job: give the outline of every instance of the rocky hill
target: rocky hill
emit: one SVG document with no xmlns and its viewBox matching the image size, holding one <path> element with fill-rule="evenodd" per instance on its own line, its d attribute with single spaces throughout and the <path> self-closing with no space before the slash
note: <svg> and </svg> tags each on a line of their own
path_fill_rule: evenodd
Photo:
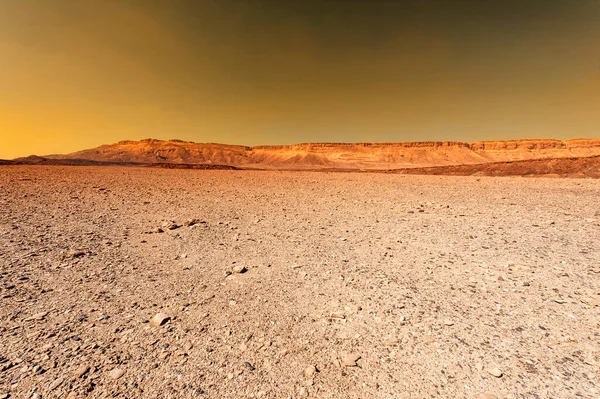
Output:
<svg viewBox="0 0 600 399">
<path fill-rule="evenodd" d="M 187 142 L 179 140 L 166 141 L 151 139 L 137 141 L 124 141 L 64 155 L 50 155 L 43 158 L 58 160 L 82 160 L 107 163 L 148 164 L 191 164 L 224 165 L 240 168 L 270 169 L 317 170 L 326 169 L 371 170 L 394 169 L 483 164 L 495 162 L 510 162 L 524 160 L 585 157 L 600 155 L 600 139 L 548 140 L 526 140 L 467 142 L 438 142 L 434 141 L 397 143 L 312 143 L 278 146 L 246 146 Z"/>
</svg>

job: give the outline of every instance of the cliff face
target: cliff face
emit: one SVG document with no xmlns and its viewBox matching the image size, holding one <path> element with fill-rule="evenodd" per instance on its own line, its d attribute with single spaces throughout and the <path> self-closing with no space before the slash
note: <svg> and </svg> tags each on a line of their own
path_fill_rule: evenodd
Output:
<svg viewBox="0 0 600 399">
<path fill-rule="evenodd" d="M 179 140 L 164 141 L 152 139 L 137 141 L 124 141 L 64 155 L 51 155 L 46 157 L 52 159 L 78 159 L 103 162 L 228 165 L 242 168 L 279 169 L 390 169 L 479 164 L 494 162 L 507 162 L 540 159 L 582 157 L 600 155 L 600 139 L 550 140 L 527 140 L 464 142 L 437 141 L 394 143 L 308 143 L 291 145 L 246 147 L 246 146 L 187 142 Z"/>
</svg>

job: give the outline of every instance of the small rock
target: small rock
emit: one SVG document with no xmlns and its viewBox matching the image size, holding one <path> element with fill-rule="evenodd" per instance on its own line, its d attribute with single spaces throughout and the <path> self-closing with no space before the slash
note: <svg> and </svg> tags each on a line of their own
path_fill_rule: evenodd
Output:
<svg viewBox="0 0 600 399">
<path fill-rule="evenodd" d="M 304 376 L 307 378 L 312 378 L 317 371 L 316 367 L 313 365 L 306 367 L 303 372 Z"/>
<path fill-rule="evenodd" d="M 53 390 L 62 384 L 63 380 L 63 378 L 60 378 L 60 377 L 56 379 L 49 385 L 48 390 L 48 391 L 52 391 Z"/>
<path fill-rule="evenodd" d="M 526 281 L 524 283 L 523 281 L 523 286 L 527 286 L 526 287 L 530 286 L 530 282 Z"/>
<path fill-rule="evenodd" d="M 155 326 L 161 326 L 168 322 L 171 318 L 167 315 L 163 313 L 158 313 L 151 319 L 150 323 Z"/>
<path fill-rule="evenodd" d="M 487 370 L 488 374 L 489 374 L 497 378 L 503 377 L 501 376 L 503 375 L 502 371 L 497 368 L 492 368 Z"/>
<path fill-rule="evenodd" d="M 10 394 L 8 393 L 1 393 L 0 395 L 0 399 L 8 399 L 10 396 Z"/>
<path fill-rule="evenodd" d="M 242 274 L 246 272 L 247 272 L 247 268 L 245 266 L 237 265 L 232 268 L 232 272 L 238 274 Z"/>
<path fill-rule="evenodd" d="M 90 368 L 86 365 L 83 365 L 81 366 L 75 370 L 73 374 L 75 378 L 80 378 L 88 372 Z"/>
<path fill-rule="evenodd" d="M 34 392 L 32 396 L 32 399 L 41 399 L 41 395 L 37 393 Z"/>
<path fill-rule="evenodd" d="M 254 371 L 255 369 L 255 368 L 252 364 L 248 362 L 244 362 L 244 366 L 251 371 Z"/>
<path fill-rule="evenodd" d="M 453 326 L 454 324 L 455 323 L 451 320 L 445 320 L 444 323 L 444 325 L 449 326 Z"/>
<path fill-rule="evenodd" d="M 596 307 L 598 306 L 598 302 L 592 299 L 588 298 L 584 298 L 580 299 L 580 302 L 587 305 L 592 307 Z"/>
<path fill-rule="evenodd" d="M 170 230 L 174 230 L 180 227 L 182 227 L 176 223 L 171 221 L 172 222 L 164 222 L 162 226 L 162 227 L 166 228 Z"/>
<path fill-rule="evenodd" d="M 124 375 L 125 371 L 119 368 L 114 368 L 116 369 L 111 370 L 108 374 L 111 378 L 116 380 L 117 379 L 121 378 Z"/>
<path fill-rule="evenodd" d="M 357 362 L 361 357 L 360 355 L 352 353 L 344 352 L 341 355 L 341 364 L 344 366 L 348 367 L 352 367 L 357 366 Z"/>
<path fill-rule="evenodd" d="M 48 312 L 40 312 L 24 319 L 24 321 L 34 321 L 32 320 L 40 321 L 44 319 L 48 314 Z"/>
<path fill-rule="evenodd" d="M 330 318 L 333 319 L 345 319 L 345 315 L 343 313 L 339 312 L 335 312 L 331 314 Z"/>
<path fill-rule="evenodd" d="M 306 398 L 310 395 L 309 394 L 306 388 L 302 387 L 298 389 L 298 397 L 301 398 Z"/>
<path fill-rule="evenodd" d="M 189 219 L 184 222 L 184 226 L 189 227 L 197 224 L 201 221 L 199 219 L 193 218 L 191 219 Z"/>
</svg>

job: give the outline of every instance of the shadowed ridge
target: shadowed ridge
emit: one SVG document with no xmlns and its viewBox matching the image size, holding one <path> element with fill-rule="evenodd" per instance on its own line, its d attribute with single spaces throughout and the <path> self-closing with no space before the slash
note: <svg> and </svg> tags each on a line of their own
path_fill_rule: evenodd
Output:
<svg viewBox="0 0 600 399">
<path fill-rule="evenodd" d="M 507 162 L 497 162 L 484 164 L 466 165 L 458 165 L 438 167 L 401 169 L 388 171 L 388 173 L 432 175 L 443 175 L 466 176 L 472 175 L 483 176 L 535 176 L 583 178 L 600 178 L 600 156 L 592 156 L 590 157 L 566 158 L 557 158 L 530 160 Z"/>
</svg>

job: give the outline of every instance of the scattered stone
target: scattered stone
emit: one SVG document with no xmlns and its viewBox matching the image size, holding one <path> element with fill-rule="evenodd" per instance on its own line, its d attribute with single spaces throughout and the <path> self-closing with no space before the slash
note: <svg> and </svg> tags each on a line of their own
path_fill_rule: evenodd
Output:
<svg viewBox="0 0 600 399">
<path fill-rule="evenodd" d="M 357 366 L 357 361 L 362 358 L 361 357 L 360 355 L 352 353 L 344 352 L 341 355 L 341 364 L 344 366 L 348 367 L 352 367 Z"/>
<path fill-rule="evenodd" d="M 116 369 L 111 370 L 108 374 L 111 378 L 116 380 L 120 378 L 124 375 L 125 371 L 119 368 L 114 368 Z"/>
<path fill-rule="evenodd" d="M 48 312 L 40 312 L 24 319 L 24 321 L 40 321 L 44 319 L 48 314 Z"/>
<path fill-rule="evenodd" d="M 73 374 L 75 378 L 80 378 L 87 373 L 90 369 L 87 365 L 83 365 L 81 366 L 75 370 Z"/>
<path fill-rule="evenodd" d="M 189 227 L 197 224 L 200 223 L 200 220 L 195 218 L 193 218 L 185 221 L 183 225 L 187 227 Z"/>
<path fill-rule="evenodd" d="M 332 319 L 345 319 L 345 315 L 343 313 L 339 312 L 334 312 L 336 313 L 332 313 L 330 317 Z"/>
<path fill-rule="evenodd" d="M 62 380 L 64 379 L 60 377 L 51 382 L 51 383 L 48 388 L 48 391 L 52 391 L 53 390 L 62 384 L 64 380 Z"/>
<path fill-rule="evenodd" d="M 172 221 L 168 222 L 164 222 L 162 226 L 163 227 L 168 229 L 169 230 L 173 230 L 177 229 L 181 226 L 176 223 Z"/>
<path fill-rule="evenodd" d="M 232 268 L 232 272 L 238 274 L 242 274 L 246 272 L 247 272 L 247 268 L 245 266 L 237 265 Z"/>
<path fill-rule="evenodd" d="M 158 313 L 151 319 L 150 323 L 155 326 L 161 326 L 168 322 L 171 318 L 167 315 L 163 313 Z"/>
<path fill-rule="evenodd" d="M 580 303 L 581 302 L 586 305 L 593 307 L 597 307 L 598 306 L 598 302 L 592 299 L 586 298 L 582 298 L 584 299 L 580 299 Z"/>
<path fill-rule="evenodd" d="M 307 378 L 312 378 L 317 371 L 316 367 L 313 365 L 306 367 L 303 372 L 304 376 Z"/>
<path fill-rule="evenodd" d="M 489 374 L 497 378 L 499 378 L 503 376 L 503 375 L 502 371 L 497 368 L 492 368 L 487 370 L 488 374 Z"/>
</svg>

